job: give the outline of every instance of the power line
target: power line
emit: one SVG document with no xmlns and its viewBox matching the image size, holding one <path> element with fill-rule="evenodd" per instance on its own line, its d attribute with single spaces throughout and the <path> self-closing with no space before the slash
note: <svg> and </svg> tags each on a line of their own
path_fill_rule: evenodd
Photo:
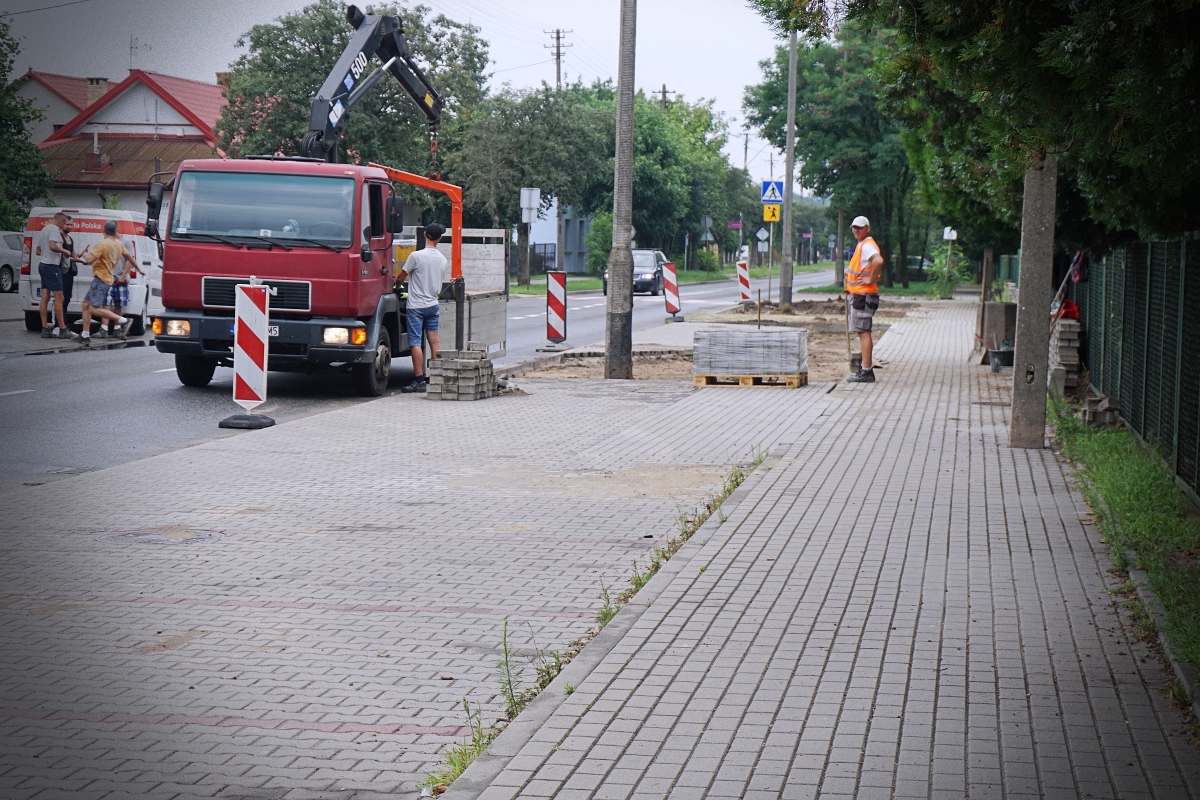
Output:
<svg viewBox="0 0 1200 800">
<path fill-rule="evenodd" d="M 91 0 L 71 0 L 73 1 L 59 4 L 14 12 L 0 12 L 0 17 L 8 16 L 9 17 L 42 11 L 49 10 L 91 2 Z"/>
<path fill-rule="evenodd" d="M 506 68 L 499 70 L 494 70 L 489 74 L 497 74 L 503 72 L 511 71 L 549 63 L 555 59 L 547 59 L 545 60 L 521 66 Z"/>
</svg>

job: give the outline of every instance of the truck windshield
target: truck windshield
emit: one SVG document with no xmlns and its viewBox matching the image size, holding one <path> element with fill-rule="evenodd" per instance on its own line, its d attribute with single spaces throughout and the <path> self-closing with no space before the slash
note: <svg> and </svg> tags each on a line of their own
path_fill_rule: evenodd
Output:
<svg viewBox="0 0 1200 800">
<path fill-rule="evenodd" d="M 189 236 L 258 237 L 297 240 L 290 246 L 317 247 L 329 245 L 347 248 L 351 245 L 355 190 L 353 178 L 231 172 L 184 172 L 179 178 L 175 189 L 170 231 L 172 238 Z"/>
</svg>

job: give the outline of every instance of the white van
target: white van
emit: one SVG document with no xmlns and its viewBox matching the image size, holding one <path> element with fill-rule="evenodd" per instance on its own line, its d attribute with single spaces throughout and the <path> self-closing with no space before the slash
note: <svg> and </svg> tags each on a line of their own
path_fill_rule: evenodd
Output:
<svg viewBox="0 0 1200 800">
<path fill-rule="evenodd" d="M 102 238 L 104 224 L 110 220 L 118 222 L 118 234 L 137 262 L 137 268 L 129 277 L 129 304 L 122 312 L 134 320 L 130 330 L 131 335 L 141 335 L 149 329 L 152 318 L 162 312 L 161 290 L 162 266 L 157 242 L 145 235 L 145 213 L 121 210 L 36 207 L 31 210 L 24 232 L 24 253 L 19 290 L 27 330 L 37 332 L 41 331 L 40 304 L 41 282 L 37 267 L 43 256 L 33 252 L 38 233 L 60 211 L 72 217 L 74 224 L 72 235 L 76 252 L 81 254 Z M 79 317 L 82 312 L 82 301 L 91 283 L 92 275 L 89 265 L 79 263 L 71 301 L 67 310 L 68 320 Z M 58 253 L 48 260 L 58 261 Z"/>
</svg>

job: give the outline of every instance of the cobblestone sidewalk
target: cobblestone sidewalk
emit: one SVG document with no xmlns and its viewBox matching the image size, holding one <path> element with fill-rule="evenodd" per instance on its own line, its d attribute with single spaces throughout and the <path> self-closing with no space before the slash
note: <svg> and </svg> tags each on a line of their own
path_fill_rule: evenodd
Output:
<svg viewBox="0 0 1200 800">
<path fill-rule="evenodd" d="M 1107 590 L 1115 585 L 1104 550 L 1063 463 L 1051 452 L 1014 450 L 1006 446 L 1009 380 L 966 362 L 975 311 L 968 303 L 930 304 L 889 329 L 877 352 L 891 362 L 875 385 L 842 386 L 703 548 L 685 548 L 677 558 L 691 558 L 615 647 L 483 792 L 482 798 L 763 798 L 1200 798 L 1200 752 L 1187 741 L 1180 715 L 1165 704 L 1161 670 L 1140 644 L 1133 644 Z"/>
<path fill-rule="evenodd" d="M 689 506 L 718 486 L 732 464 L 749 459 L 751 447 L 794 441 L 823 389 L 700 394 L 681 382 L 519 381 L 531 394 L 471 403 L 434 403 L 407 396 L 383 399 L 55 483 L 0 495 L 0 797 L 367 797 L 414 790 L 426 771 L 440 764 L 442 747 L 464 734 L 463 697 L 482 702 L 487 720 L 500 717 L 496 673 L 499 634 L 504 618 L 523 660 L 540 648 L 560 648 L 592 626 L 602 580 L 613 586 L 628 576 L 631 561 L 672 533 L 677 505 Z"/>
</svg>

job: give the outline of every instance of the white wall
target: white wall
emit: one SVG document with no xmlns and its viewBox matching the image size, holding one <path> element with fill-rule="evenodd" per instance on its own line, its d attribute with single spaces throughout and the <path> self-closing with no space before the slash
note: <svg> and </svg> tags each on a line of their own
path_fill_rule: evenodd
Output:
<svg viewBox="0 0 1200 800">
<path fill-rule="evenodd" d="M 156 134 L 161 137 L 194 136 L 203 134 L 182 115 L 142 84 L 134 83 L 103 108 L 91 115 L 86 123 L 72 131 L 72 135 L 93 133 Z"/>
<path fill-rule="evenodd" d="M 59 206 L 67 208 L 95 208 L 102 207 L 102 200 L 94 189 L 56 189 L 54 194 Z M 145 203 L 146 193 L 145 189 L 137 190 L 125 190 L 101 190 L 108 194 L 114 192 L 119 193 L 121 201 L 120 206 L 122 210 L 145 212 L 146 208 Z M 35 206 L 46 205 L 45 198 L 40 198 L 32 204 Z M 167 219 L 167 210 L 164 205 L 163 221 Z"/>
<path fill-rule="evenodd" d="M 71 105 L 38 81 L 30 79 L 23 82 L 17 92 L 20 97 L 31 100 L 34 106 L 44 114 L 45 118 L 27 124 L 26 128 L 35 144 L 40 144 L 54 132 L 56 124 L 62 126 L 80 113 Z"/>
</svg>

